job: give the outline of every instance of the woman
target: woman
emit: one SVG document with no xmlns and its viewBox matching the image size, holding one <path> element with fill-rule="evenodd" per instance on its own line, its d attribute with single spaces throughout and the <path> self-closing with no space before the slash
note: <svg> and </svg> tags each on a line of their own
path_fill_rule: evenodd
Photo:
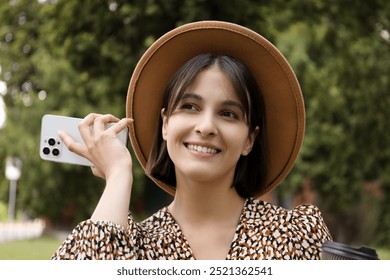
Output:
<svg viewBox="0 0 390 280">
<path fill-rule="evenodd" d="M 54 259 L 320 259 L 321 245 L 331 237 L 318 209 L 309 205 L 287 210 L 256 199 L 276 186 L 287 174 L 293 165 L 303 138 L 304 115 L 303 102 L 297 81 L 283 56 L 266 40 L 254 32 L 237 25 L 221 22 L 199 22 L 180 27 L 163 36 L 147 51 L 137 66 L 130 83 L 127 106 L 129 118 L 120 120 L 110 115 L 89 114 L 78 127 L 86 145 L 76 143 L 64 131 L 60 135 L 69 149 L 87 158 L 94 163 L 93 173 L 106 179 L 106 188 L 91 218 L 79 224 L 54 255 Z M 148 175 L 162 188 L 175 196 L 172 203 L 141 223 L 136 223 L 128 213 L 132 181 L 132 160 L 128 151 L 115 137 L 127 124 L 130 128 L 130 136 L 135 153 Z M 118 123 L 104 132 L 104 125 L 109 122 Z"/>
</svg>

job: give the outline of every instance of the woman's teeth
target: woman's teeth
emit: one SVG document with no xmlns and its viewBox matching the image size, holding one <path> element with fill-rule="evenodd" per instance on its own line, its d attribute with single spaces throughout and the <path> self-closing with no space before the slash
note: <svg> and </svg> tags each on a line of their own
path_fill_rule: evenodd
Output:
<svg viewBox="0 0 390 280">
<path fill-rule="evenodd" d="M 215 149 L 201 146 L 189 144 L 187 146 L 188 149 L 196 151 L 201 153 L 205 153 L 216 154 L 218 151 Z"/>
</svg>

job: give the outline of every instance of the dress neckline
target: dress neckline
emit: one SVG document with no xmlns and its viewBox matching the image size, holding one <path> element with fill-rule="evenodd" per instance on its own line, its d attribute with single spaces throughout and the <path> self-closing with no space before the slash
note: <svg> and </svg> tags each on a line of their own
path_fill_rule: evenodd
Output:
<svg viewBox="0 0 390 280">
<path fill-rule="evenodd" d="M 196 258 L 189 242 L 181 228 L 181 227 L 174 217 L 170 212 L 168 208 L 168 205 L 161 210 L 166 214 L 170 221 L 174 230 L 182 239 L 188 248 L 192 259 L 196 260 Z M 236 242 L 238 237 L 239 237 L 238 233 L 240 230 L 243 224 L 244 214 L 251 200 L 250 198 L 246 198 L 241 211 L 237 226 L 236 226 L 234 234 L 227 254 L 224 260 L 228 260 L 232 252 L 234 246 L 233 246 Z"/>
</svg>

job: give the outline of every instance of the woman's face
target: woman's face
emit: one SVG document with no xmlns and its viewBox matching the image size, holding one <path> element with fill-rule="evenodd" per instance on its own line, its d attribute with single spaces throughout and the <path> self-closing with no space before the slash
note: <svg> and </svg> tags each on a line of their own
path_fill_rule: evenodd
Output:
<svg viewBox="0 0 390 280">
<path fill-rule="evenodd" d="M 254 135 L 249 135 L 249 130 L 245 113 L 233 86 L 226 76 L 219 68 L 213 67 L 199 73 L 193 82 L 185 92 L 177 107 L 169 117 L 163 116 L 163 137 L 167 144 L 168 153 L 175 166 L 176 177 L 178 182 L 181 178 L 203 182 L 213 182 L 227 179 L 233 181 L 236 164 L 241 155 L 246 155 L 250 152 L 254 139 Z"/>
</svg>

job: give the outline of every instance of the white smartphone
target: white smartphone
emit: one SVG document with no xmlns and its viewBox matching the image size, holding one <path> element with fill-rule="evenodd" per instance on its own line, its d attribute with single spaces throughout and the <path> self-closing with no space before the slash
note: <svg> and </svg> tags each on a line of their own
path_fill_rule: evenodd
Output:
<svg viewBox="0 0 390 280">
<path fill-rule="evenodd" d="M 57 131 L 61 130 L 68 133 L 76 141 L 80 143 L 84 143 L 78 129 L 78 125 L 82 119 L 70 117 L 54 115 L 43 115 L 41 125 L 40 150 L 40 156 L 43 160 L 87 166 L 94 166 L 91 162 L 85 158 L 78 155 L 68 150 L 68 149 L 59 136 Z M 127 127 L 117 134 L 118 139 L 126 146 L 127 145 L 128 129 Z M 112 122 L 105 127 L 107 128 L 113 125 Z"/>
</svg>

